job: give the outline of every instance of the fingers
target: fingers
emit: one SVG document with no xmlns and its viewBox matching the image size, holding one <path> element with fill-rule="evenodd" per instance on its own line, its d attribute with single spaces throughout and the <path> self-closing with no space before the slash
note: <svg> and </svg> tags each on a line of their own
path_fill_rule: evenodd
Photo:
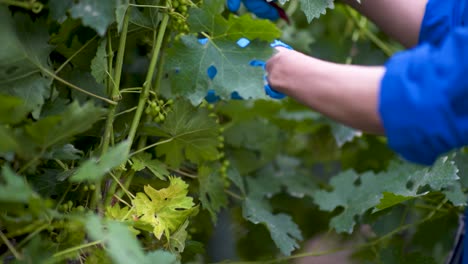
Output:
<svg viewBox="0 0 468 264">
<path fill-rule="evenodd" d="M 239 10 L 241 2 L 241 0 L 227 0 L 227 5 L 228 9 L 232 12 L 237 12 Z"/>
</svg>

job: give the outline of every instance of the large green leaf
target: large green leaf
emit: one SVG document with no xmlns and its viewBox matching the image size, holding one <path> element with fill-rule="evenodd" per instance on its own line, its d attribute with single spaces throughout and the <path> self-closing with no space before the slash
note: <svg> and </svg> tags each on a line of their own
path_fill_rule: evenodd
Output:
<svg viewBox="0 0 468 264">
<path fill-rule="evenodd" d="M 160 126 L 152 125 L 145 127 L 144 131 L 150 135 L 167 137 L 171 141 L 157 146 L 156 151 L 158 156 L 165 156 L 165 161 L 169 166 L 178 167 L 184 160 L 188 160 L 198 164 L 202 162 L 214 160 L 218 158 L 218 149 L 217 151 L 218 142 L 217 137 L 219 132 L 219 126 L 213 118 L 209 117 L 209 111 L 202 109 L 197 109 L 185 101 L 177 101 L 174 105 L 172 111 L 167 114 L 166 121 Z"/>
<path fill-rule="evenodd" d="M 105 175 L 107 173 L 116 167 L 120 166 L 127 160 L 128 156 L 127 150 L 129 149 L 130 142 L 124 141 L 110 149 L 102 155 L 100 159 L 92 158 L 83 163 L 77 170 L 75 174 L 71 178 L 72 181 L 79 181 L 77 182 L 88 181 L 93 182 L 100 181 Z"/>
<path fill-rule="evenodd" d="M 105 114 L 105 110 L 99 107 L 94 106 L 94 104 L 90 102 L 80 106 L 78 102 L 72 102 L 62 114 L 48 116 L 32 124 L 25 127 L 25 132 L 29 138 L 43 149 L 45 149 L 51 146 L 69 141 L 76 135 L 86 131 Z"/>
<path fill-rule="evenodd" d="M 35 193 L 24 180 L 23 178 L 17 175 L 8 167 L 4 166 L 2 169 L 0 180 L 0 202 L 15 202 L 28 203 L 29 199 L 38 195 Z"/>
<path fill-rule="evenodd" d="M 217 166 L 209 167 L 203 166 L 198 169 L 198 176 L 200 196 L 200 200 L 204 208 L 208 210 L 215 224 L 217 219 L 217 214 L 221 208 L 226 207 L 228 202 L 227 197 L 224 191 L 224 181 L 220 174 Z"/>
<path fill-rule="evenodd" d="M 297 225 L 295 224 L 290 216 L 285 214 L 273 214 L 272 209 L 266 201 L 255 198 L 247 197 L 243 204 L 243 217 L 255 224 L 263 223 L 267 227 L 274 242 L 284 255 L 290 255 L 293 250 L 299 248 L 298 241 L 303 239 L 301 233 Z"/>
<path fill-rule="evenodd" d="M 117 1 L 113 0 L 104 1 L 86 0 L 81 0 L 71 8 L 71 14 L 73 18 L 81 18 L 83 24 L 92 28 L 102 36 L 106 33 L 108 26 L 115 21 L 115 9 L 117 6 Z"/>
<path fill-rule="evenodd" d="M 198 104 L 210 89 L 214 89 L 221 98 L 228 99 L 233 91 L 237 91 L 242 98 L 266 98 L 263 88 L 263 78 L 264 72 L 261 67 L 255 67 L 248 65 L 253 59 L 266 61 L 273 53 L 268 43 L 260 40 L 270 41 L 279 36 L 279 32 L 273 23 L 262 20 L 254 20 L 248 16 L 236 17 L 232 16 L 228 19 L 223 18 L 220 13 L 224 7 L 224 1 L 206 0 L 201 9 L 192 8 L 188 21 L 193 33 L 204 32 L 208 37 L 208 43 L 200 44 L 195 36 L 191 35 L 182 37 L 180 42 L 176 42 L 174 46 L 168 50 L 166 69 L 171 80 L 171 92 L 173 96 L 187 96 L 193 104 Z M 246 37 L 253 41 L 244 49 L 235 43 L 242 37 Z M 207 72 L 210 67 L 217 72 L 213 79 L 209 78 Z"/>
<path fill-rule="evenodd" d="M 329 8 L 334 8 L 334 0 L 300 0 L 301 4 L 301 9 L 305 14 L 309 23 L 315 18 L 317 18 L 321 15 L 326 13 L 326 9 Z"/>
<path fill-rule="evenodd" d="M 48 62 L 49 54 L 52 50 L 48 43 L 49 36 L 43 20 L 37 20 L 33 22 L 30 18 L 22 14 L 18 14 L 13 18 L 6 7 L 0 5 L 0 37 L 2 40 L 2 49 L 0 49 L 0 93 L 13 95 L 22 98 L 26 107 L 33 112 L 33 117 L 38 118 L 44 101 L 49 95 L 52 80 L 45 77 L 40 73 L 45 69 L 49 69 Z"/>
<path fill-rule="evenodd" d="M 360 216 L 370 209 L 374 209 L 374 212 L 382 210 L 416 197 L 426 195 L 428 191 L 420 191 L 423 186 L 430 186 L 433 190 L 445 193 L 449 201 L 458 206 L 464 205 L 466 198 L 460 188 L 460 184 L 456 166 L 444 156 L 436 162 L 432 168 L 426 168 L 406 163 L 393 163 L 386 172 L 382 172 L 378 174 L 371 172 L 367 172 L 359 176 L 355 171 L 347 171 L 339 174 L 331 179 L 330 184 L 334 190 L 330 192 L 324 190 L 318 191 L 314 194 L 315 202 L 319 205 L 322 210 L 331 211 L 338 207 L 344 207 L 343 211 L 331 220 L 330 226 L 339 232 L 346 232 L 351 233 L 355 224 L 355 217 Z M 360 181 L 358 185 L 355 182 Z"/>
<path fill-rule="evenodd" d="M 165 164 L 158 160 L 154 159 L 152 159 L 151 154 L 147 153 L 143 153 L 138 155 L 131 158 L 132 162 L 133 162 L 132 167 L 132 169 L 136 171 L 140 171 L 146 168 L 150 171 L 153 175 L 162 180 L 166 180 L 166 178 L 169 174 L 169 171 L 167 169 Z"/>
<path fill-rule="evenodd" d="M 102 222 L 97 216 L 89 216 L 86 221 L 86 228 L 91 238 L 95 240 L 101 240 L 106 245 L 105 249 L 106 251 L 114 261 L 113 263 L 122 264 L 134 263 L 149 264 L 155 263 L 174 264 L 179 263 L 174 255 L 161 250 L 156 251 L 145 254 L 140 244 L 133 234 L 129 230 L 127 226 L 118 222 L 110 221 L 104 224 Z"/>
</svg>

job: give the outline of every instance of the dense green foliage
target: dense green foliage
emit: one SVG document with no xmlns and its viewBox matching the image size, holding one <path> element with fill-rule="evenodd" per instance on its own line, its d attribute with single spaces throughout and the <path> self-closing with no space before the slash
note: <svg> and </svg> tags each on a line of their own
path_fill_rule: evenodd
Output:
<svg viewBox="0 0 468 264">
<path fill-rule="evenodd" d="M 289 99 L 279 101 L 268 99 L 263 92 L 263 69 L 248 65 L 252 59 L 266 60 L 274 53 L 268 43 L 278 37 L 304 53 L 342 63 L 380 64 L 399 47 L 351 9 L 326 0 L 281 1 L 291 18 L 291 24 L 261 20 L 242 10 L 237 14 L 228 13 L 224 0 L 114 0 L 104 1 L 82 0 L 0 0 L 0 137 L 0 263 L 203 263 L 220 261 L 291 262 L 306 256 L 325 255 L 347 248 L 359 263 L 442 263 L 450 252 L 466 197 L 464 192 L 468 186 L 467 153 L 460 151 L 442 157 L 429 169 L 400 161 L 388 148 L 384 138 L 367 135 L 335 123 Z M 336 245 L 325 250 L 311 249 L 307 242 L 319 235 L 332 237 Z M 214 90 L 221 100 L 210 105 L 203 99 L 209 90 Z M 253 42 L 242 49 L 235 42 L 244 36 Z M 247 100 L 229 100 L 234 91 Z M 213 79 L 206 72 L 213 66 L 217 72 Z M 206 45 L 198 42 L 201 37 L 208 39 Z"/>
</svg>

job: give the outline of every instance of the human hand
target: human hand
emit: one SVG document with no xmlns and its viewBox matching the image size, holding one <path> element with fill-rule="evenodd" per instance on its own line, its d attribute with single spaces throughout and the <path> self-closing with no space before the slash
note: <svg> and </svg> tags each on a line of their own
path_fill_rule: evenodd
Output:
<svg viewBox="0 0 468 264">
<path fill-rule="evenodd" d="M 265 0 L 227 0 L 227 4 L 228 8 L 231 12 L 237 12 L 239 9 L 242 1 L 247 10 L 255 14 L 257 17 L 271 20 L 273 21 L 281 18 L 289 23 L 289 19 L 284 10 L 275 3 L 274 1 L 268 2 Z"/>
<path fill-rule="evenodd" d="M 270 84 L 269 84 L 266 72 L 266 62 L 261 60 L 252 60 L 249 64 L 254 67 L 261 67 L 265 70 L 264 81 L 265 81 L 264 88 L 265 92 L 270 98 L 277 99 L 283 99 L 286 95 L 275 90 L 271 88 Z M 217 102 L 220 98 L 216 94 L 214 90 L 209 90 L 205 96 L 205 100 L 210 103 Z M 278 40 L 276 40 L 270 44 L 270 47 L 278 49 L 282 49 L 293 50 L 290 46 Z M 217 74 L 217 70 L 215 66 L 210 66 L 207 70 L 207 75 L 212 81 Z M 245 48 L 251 43 L 247 38 L 242 38 L 237 41 L 237 45 L 241 48 Z M 239 100 L 243 99 L 235 90 L 231 95 L 231 99 Z M 201 45 L 205 45 L 207 41 L 206 37 L 198 40 Z"/>
</svg>

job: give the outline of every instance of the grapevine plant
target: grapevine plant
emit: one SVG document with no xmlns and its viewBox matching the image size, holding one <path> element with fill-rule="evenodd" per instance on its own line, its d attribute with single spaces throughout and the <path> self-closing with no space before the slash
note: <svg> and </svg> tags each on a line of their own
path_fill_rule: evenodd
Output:
<svg viewBox="0 0 468 264">
<path fill-rule="evenodd" d="M 432 167 L 421 167 L 402 161 L 388 149 L 384 138 L 367 135 L 335 123 L 289 99 L 275 100 L 268 98 L 263 90 L 265 70 L 250 65 L 251 60 L 266 61 L 274 52 L 268 44 L 280 38 L 302 52 L 339 62 L 367 64 L 381 63 L 399 47 L 353 10 L 329 0 L 281 1 L 292 22 L 261 20 L 242 10 L 234 14 L 225 9 L 225 0 L 0 0 L 0 168 L 0 263 L 202 263 L 224 261 L 258 263 L 292 262 L 305 257 L 328 255 L 341 250 L 352 252 L 347 257 L 361 263 L 440 263 L 446 259 L 453 245 L 460 215 L 466 200 L 467 174 L 467 154 L 462 150 L 442 156 Z M 332 237 L 336 245 L 324 251 L 308 247 L 307 241 L 321 236 Z M 249 40 L 248 45 L 238 45 L 240 38 Z M 204 97 L 211 93 L 217 99 L 208 101 Z"/>
</svg>

